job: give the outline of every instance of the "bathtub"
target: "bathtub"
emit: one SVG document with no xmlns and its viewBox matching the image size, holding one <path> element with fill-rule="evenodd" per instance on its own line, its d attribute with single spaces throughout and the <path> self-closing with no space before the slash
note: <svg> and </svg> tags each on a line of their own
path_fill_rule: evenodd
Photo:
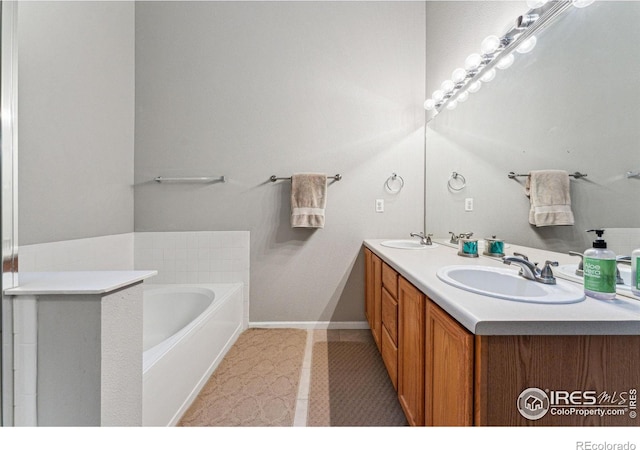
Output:
<svg viewBox="0 0 640 450">
<path fill-rule="evenodd" d="M 231 346 L 243 330 L 243 297 L 242 284 L 143 285 L 143 350 L 143 403 L 142 420 L 143 426 L 172 426 L 176 424 L 195 398 Z"/>
</svg>

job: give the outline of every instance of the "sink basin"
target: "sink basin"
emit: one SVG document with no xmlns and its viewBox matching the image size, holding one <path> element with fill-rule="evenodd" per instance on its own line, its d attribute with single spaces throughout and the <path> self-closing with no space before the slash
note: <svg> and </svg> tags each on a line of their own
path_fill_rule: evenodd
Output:
<svg viewBox="0 0 640 450">
<path fill-rule="evenodd" d="M 419 241 L 415 240 L 389 240 L 381 242 L 381 245 L 387 247 L 401 249 L 427 249 L 434 248 L 438 246 L 438 244 L 426 245 L 422 245 Z"/>
<path fill-rule="evenodd" d="M 554 275 L 567 279 L 581 283 L 583 282 L 583 277 L 575 273 L 578 266 L 577 264 L 566 264 L 553 268 Z M 618 268 L 621 276 L 625 284 L 617 284 L 615 288 L 625 291 L 631 291 L 631 266 L 624 264 L 618 264 Z"/>
<path fill-rule="evenodd" d="M 574 303 L 583 301 L 585 297 L 582 286 L 563 280 L 557 280 L 557 285 L 548 285 L 523 278 L 514 269 L 472 265 L 445 266 L 437 271 L 437 276 L 443 281 L 455 287 L 479 294 L 496 298 L 522 302 L 552 304 Z"/>
</svg>

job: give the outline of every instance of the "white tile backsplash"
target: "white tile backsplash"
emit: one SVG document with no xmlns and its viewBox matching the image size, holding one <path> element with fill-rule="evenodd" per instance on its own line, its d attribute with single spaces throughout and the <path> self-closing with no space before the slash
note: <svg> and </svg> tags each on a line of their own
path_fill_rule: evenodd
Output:
<svg viewBox="0 0 640 450">
<path fill-rule="evenodd" d="M 167 284 L 184 283 L 243 283 L 243 289 L 245 305 L 245 318 L 248 324 L 250 265 L 250 231 L 194 231 L 192 232 L 138 232 L 23 246 L 19 246 L 19 272 L 117 270 L 158 270 L 158 276 L 147 279 L 145 283 Z"/>
<path fill-rule="evenodd" d="M 134 233 L 120 234 L 39 244 L 19 246 L 19 272 L 65 271 L 104 270 L 134 270 Z"/>
<path fill-rule="evenodd" d="M 148 281 L 158 284 L 192 282 L 201 283 L 224 282 L 247 282 L 249 269 L 249 231 L 199 231 L 195 232 L 135 232 L 134 256 L 135 270 L 158 270 L 158 275 Z"/>
<path fill-rule="evenodd" d="M 250 231 L 198 231 L 196 232 L 135 232 L 134 247 L 134 269 L 139 270 L 158 270 L 158 275 L 147 280 L 146 283 L 171 284 L 192 283 L 196 284 L 211 283 L 243 283 L 245 323 L 248 323 L 250 271 Z"/>
</svg>

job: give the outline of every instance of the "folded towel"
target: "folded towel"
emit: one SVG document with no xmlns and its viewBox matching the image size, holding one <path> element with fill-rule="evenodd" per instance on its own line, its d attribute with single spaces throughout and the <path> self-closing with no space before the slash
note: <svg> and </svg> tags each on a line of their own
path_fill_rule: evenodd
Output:
<svg viewBox="0 0 640 450">
<path fill-rule="evenodd" d="M 574 225 L 574 216 L 571 209 L 570 186 L 569 176 L 567 172 L 562 170 L 539 170 L 537 171 L 531 171 L 528 176 L 525 189 L 526 193 L 530 198 L 529 222 L 537 227 L 560 225 Z"/>
<path fill-rule="evenodd" d="M 292 179 L 291 202 L 291 227 L 323 228 L 325 221 L 326 193 L 327 189 L 327 178 L 326 174 L 304 173 L 300 174 L 293 174 Z"/>
</svg>

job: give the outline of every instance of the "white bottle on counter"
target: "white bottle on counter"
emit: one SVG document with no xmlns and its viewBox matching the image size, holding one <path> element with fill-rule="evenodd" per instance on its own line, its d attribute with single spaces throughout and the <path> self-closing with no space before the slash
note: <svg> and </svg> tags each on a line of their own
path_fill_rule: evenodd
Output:
<svg viewBox="0 0 640 450">
<path fill-rule="evenodd" d="M 631 257 L 632 266 L 631 277 L 631 287 L 633 294 L 640 297 L 640 271 L 639 273 L 640 265 L 640 247 L 632 252 Z"/>
<path fill-rule="evenodd" d="M 616 298 L 616 273 L 617 267 L 616 254 L 612 251 L 607 249 L 607 245 L 602 236 L 605 230 L 601 229 L 594 229 L 587 232 L 596 232 L 597 238 L 593 242 L 593 247 L 584 252 L 583 274 L 584 286 L 584 291 L 587 296 L 603 300 L 611 300 Z"/>
</svg>

